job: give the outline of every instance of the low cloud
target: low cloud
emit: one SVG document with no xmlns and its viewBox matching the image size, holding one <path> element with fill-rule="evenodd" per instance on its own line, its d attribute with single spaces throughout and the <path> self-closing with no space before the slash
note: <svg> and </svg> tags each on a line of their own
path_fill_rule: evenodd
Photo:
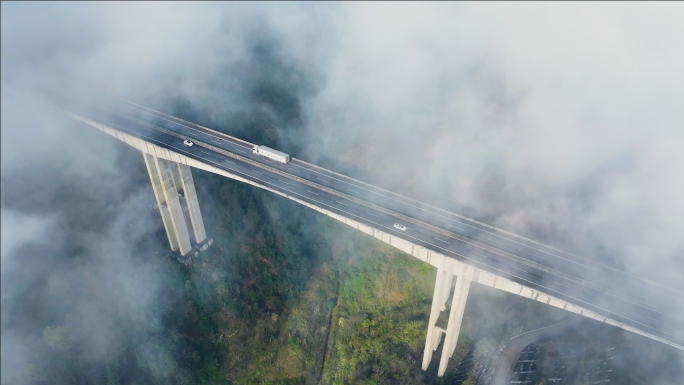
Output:
<svg viewBox="0 0 684 385">
<path fill-rule="evenodd" d="M 125 306 L 144 306 L 145 298 L 134 293 L 152 292 L 161 278 L 145 267 L 150 276 L 138 277 L 125 243 L 155 227 L 135 216 L 151 196 L 144 186 L 146 174 L 131 171 L 134 157 L 109 139 L 9 94 L 9 90 L 38 89 L 56 93 L 75 85 L 91 87 L 169 112 L 178 113 L 216 129 L 247 138 L 251 132 L 244 116 L 257 117 L 271 130 L 273 143 L 309 161 L 340 165 L 375 177 L 372 182 L 593 259 L 604 261 L 635 275 L 682 289 L 684 244 L 684 139 L 682 105 L 684 98 L 684 32 L 680 19 L 682 3 L 529 4 L 441 3 L 257 4 L 173 3 L 2 3 L 2 186 L 3 354 L 9 340 L 20 353 L 21 338 L 6 333 L 5 314 L 18 290 L 5 284 L 6 272 L 16 272 L 11 285 L 46 279 L 46 268 L 13 269 L 27 248 L 49 254 L 45 245 L 87 244 L 88 252 L 103 256 L 113 250 L 119 258 L 96 258 L 104 275 L 113 269 L 132 273 L 128 276 L 112 275 L 110 283 L 127 287 L 119 293 Z M 102 216 L 81 212 L 73 202 L 60 208 L 61 199 L 116 201 L 114 205 L 101 204 Z M 105 224 L 96 235 L 76 224 L 85 217 Z"/>
</svg>

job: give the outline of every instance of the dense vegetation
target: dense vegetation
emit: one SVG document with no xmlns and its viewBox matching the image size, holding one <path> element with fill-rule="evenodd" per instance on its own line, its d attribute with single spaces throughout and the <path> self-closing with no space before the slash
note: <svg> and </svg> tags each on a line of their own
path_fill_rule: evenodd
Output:
<svg viewBox="0 0 684 385">
<path fill-rule="evenodd" d="M 195 175 L 207 227 L 215 238 L 214 245 L 188 268 L 168 257 L 165 235 L 160 227 L 156 237 L 142 237 L 133 257 L 139 265 L 152 264 L 162 279 L 149 307 L 133 308 L 117 300 L 116 291 L 137 290 L 141 287 L 107 287 L 97 277 L 102 266 L 91 262 L 86 254 L 68 259 L 69 268 L 51 274 L 36 296 L 46 295 L 48 302 L 31 305 L 49 308 L 40 314 L 43 327 L 29 332 L 29 346 L 37 352 L 36 360 L 23 366 L 14 384 L 163 384 L 174 383 L 213 384 L 394 384 L 449 383 L 449 375 L 441 380 L 419 369 L 435 273 L 432 267 L 337 222 L 276 195 L 230 180 L 195 170 Z M 474 285 L 469 300 L 459 345 L 450 365 L 450 373 L 467 353 L 484 356 L 510 336 L 563 318 L 563 312 L 520 298 Z M 113 328 L 123 338 L 112 344 L 115 348 L 92 356 L 92 341 L 78 338 L 96 315 L 105 325 L 99 338 L 109 339 Z M 148 214 L 159 221 L 153 208 Z"/>
</svg>

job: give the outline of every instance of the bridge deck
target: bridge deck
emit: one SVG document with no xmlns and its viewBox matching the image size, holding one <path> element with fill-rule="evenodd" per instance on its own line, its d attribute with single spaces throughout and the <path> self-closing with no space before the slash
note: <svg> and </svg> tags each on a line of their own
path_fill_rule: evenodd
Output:
<svg viewBox="0 0 684 385">
<path fill-rule="evenodd" d="M 118 138 L 128 142 L 138 139 L 187 159 L 186 164 L 242 180 L 288 197 L 343 220 L 385 241 L 403 240 L 395 245 L 417 257 L 416 247 L 467 265 L 512 284 L 533 297 L 561 307 L 569 304 L 610 321 L 619 326 L 637 331 L 680 348 L 684 345 L 684 323 L 668 312 L 671 305 L 680 302 L 683 293 L 632 277 L 609 267 L 583 260 L 548 246 L 396 194 L 296 159 L 287 164 L 279 164 L 251 154 L 251 143 L 133 104 L 109 100 L 102 102 L 98 108 L 84 108 L 76 112 L 81 116 L 92 119 L 126 135 Z M 181 143 L 187 137 L 197 144 L 189 148 Z M 396 229 L 393 225 L 398 222 L 407 226 L 406 232 Z M 435 262 L 438 258 L 430 263 L 441 267 L 444 262 Z M 492 281 L 489 277 L 479 283 Z M 495 278 L 491 285 L 498 286 Z"/>
</svg>

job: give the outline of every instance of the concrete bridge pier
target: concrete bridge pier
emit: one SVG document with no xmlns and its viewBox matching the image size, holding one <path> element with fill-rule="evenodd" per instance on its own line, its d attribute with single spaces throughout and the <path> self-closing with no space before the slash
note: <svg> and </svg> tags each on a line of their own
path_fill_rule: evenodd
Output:
<svg viewBox="0 0 684 385">
<path fill-rule="evenodd" d="M 574 313 L 660 342 L 683 351 L 684 346 L 672 335 L 651 328 L 643 324 L 637 327 L 612 317 L 607 310 L 601 311 L 594 306 L 585 306 L 577 299 L 571 302 L 487 270 L 483 270 L 416 243 L 408 238 L 404 238 L 330 210 L 326 207 L 305 200 L 295 194 L 291 194 L 182 154 L 156 144 L 127 132 L 70 112 L 65 111 L 68 115 L 105 133 L 141 151 L 144 155 L 158 205 L 172 249 L 186 252 L 190 249 L 188 227 L 192 227 L 196 242 L 206 236 L 190 173 L 178 165 L 190 166 L 239 181 L 279 195 L 317 211 L 396 248 L 438 269 L 425 346 L 425 351 L 422 367 L 426 370 L 443 336 L 446 336 L 439 367 L 439 375 L 444 375 L 449 359 L 454 353 L 459 334 L 471 281 L 476 283 Z M 449 297 L 454 277 L 458 275 L 446 330 L 436 325 Z M 210 238 L 195 246 L 204 251 L 213 242 Z M 181 220 L 184 214 L 181 204 L 185 204 L 189 222 Z M 169 171 L 178 173 L 178 177 L 168 177 Z"/>
<path fill-rule="evenodd" d="M 207 238 L 197 198 L 192 176 L 188 166 L 167 160 L 148 153 L 143 153 L 144 158 L 161 215 L 170 246 L 173 251 L 179 250 L 180 254 L 184 256 L 192 252 L 191 238 L 188 228 L 192 226 L 195 243 L 200 244 Z M 180 197 L 184 199 L 185 206 L 182 206 Z"/>
<path fill-rule="evenodd" d="M 451 290 L 452 272 L 442 268 L 438 268 L 436 277 L 435 286 L 427 333 L 424 353 L 422 365 L 422 370 L 427 370 L 432 358 L 433 351 L 437 349 L 442 336 L 445 330 L 435 325 L 441 312 L 445 310 L 445 306 Z"/>
<path fill-rule="evenodd" d="M 188 215 L 190 219 L 193 230 L 195 241 L 197 244 L 201 244 L 207 237 L 197 197 L 193 179 L 190 168 L 186 164 L 176 163 L 178 174 L 178 179 L 182 188 L 182 194 L 185 199 L 188 211 Z"/>
<path fill-rule="evenodd" d="M 471 281 L 464 277 L 466 276 L 461 274 L 457 279 L 454 291 L 443 348 L 437 375 L 442 378 L 446 370 L 449 359 L 454 353 L 460 331 Z"/>
<path fill-rule="evenodd" d="M 455 276 L 452 265 L 448 267 L 438 267 L 432 304 L 429 321 L 422 366 L 423 371 L 427 369 L 431 362 L 433 353 L 438 347 L 443 335 L 445 335 L 442 352 L 439 365 L 438 376 L 442 377 L 445 373 L 449 358 L 453 355 L 460 331 L 461 324 L 469 290 L 471 281 L 465 277 L 465 270 L 460 276 L 456 277 L 456 283 L 453 293 L 451 306 L 446 330 L 436 325 L 438 319 L 442 311 L 446 310 L 446 303 L 451 294 L 453 279 Z"/>
</svg>

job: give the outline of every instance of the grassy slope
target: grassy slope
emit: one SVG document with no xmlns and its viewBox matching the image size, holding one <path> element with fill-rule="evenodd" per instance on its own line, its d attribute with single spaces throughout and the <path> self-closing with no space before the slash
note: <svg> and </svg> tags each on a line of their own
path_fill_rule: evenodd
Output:
<svg viewBox="0 0 684 385">
<path fill-rule="evenodd" d="M 122 288 L 107 287 L 95 277 L 97 266 L 88 262 L 95 257 L 86 254 L 70 259 L 68 269 L 49 273 L 46 284 L 34 287 L 24 301 L 36 330 L 26 330 L 26 347 L 35 355 L 8 384 L 424 384 L 447 384 L 463 356 L 472 351 L 478 358 L 520 330 L 529 330 L 555 322 L 565 313 L 545 305 L 476 285 L 471 288 L 459 342 L 444 379 L 438 379 L 419 370 L 435 275 L 434 268 L 338 222 L 288 200 L 241 183 L 199 171 L 194 172 L 206 226 L 216 243 L 188 269 L 167 256 L 168 246 L 161 227 L 158 236 L 145 238 L 131 259 L 142 268 L 148 267 L 160 280 L 149 307 L 130 309 L 115 294 Z M 88 354 L 84 318 L 77 315 L 94 310 L 109 326 L 101 331 L 102 338 L 117 338 L 116 349 L 97 357 Z M 43 314 L 29 310 L 45 307 L 32 299 L 50 298 L 52 311 Z M 444 328 L 447 311 L 439 321 Z"/>
<path fill-rule="evenodd" d="M 435 274 L 434 268 L 338 222 L 279 197 L 239 183 L 199 173 L 198 185 L 203 186 L 200 199 L 211 200 L 211 192 L 219 191 L 221 209 L 204 214 L 217 243 L 192 272 L 194 281 L 214 292 L 217 343 L 226 354 L 220 368 L 233 383 L 369 383 L 420 383 L 440 381 L 426 377 L 420 366 Z M 467 310 L 460 344 L 450 366 L 455 367 L 463 356 L 479 342 L 488 347 L 518 331 L 522 324 L 526 331 L 560 316 L 548 307 L 485 288 L 473 287 Z"/>
</svg>

